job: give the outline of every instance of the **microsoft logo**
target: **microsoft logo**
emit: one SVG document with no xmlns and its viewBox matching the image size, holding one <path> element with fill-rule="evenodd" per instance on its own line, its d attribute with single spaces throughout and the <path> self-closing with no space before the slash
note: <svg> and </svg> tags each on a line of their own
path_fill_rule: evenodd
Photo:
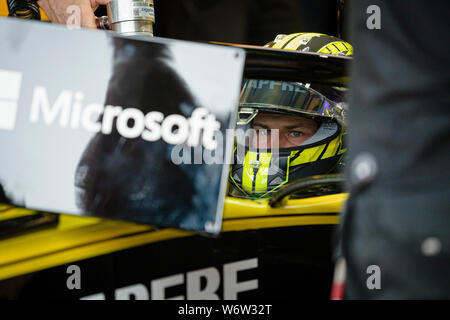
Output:
<svg viewBox="0 0 450 320">
<path fill-rule="evenodd" d="M 34 86 L 29 119 L 30 123 L 41 123 L 48 126 L 57 123 L 61 128 L 82 129 L 90 132 L 108 135 L 115 129 L 123 138 L 132 139 L 140 137 L 146 141 L 153 142 L 161 139 L 169 144 L 178 145 L 186 142 L 188 146 L 193 147 L 201 145 L 207 149 L 214 150 L 218 147 L 218 143 L 214 137 L 216 131 L 220 130 L 220 122 L 216 121 L 215 115 L 209 113 L 208 109 L 201 107 L 197 107 L 188 118 L 178 114 L 165 115 L 158 111 L 151 111 L 145 114 L 139 109 L 93 103 L 88 103 L 83 107 L 82 102 L 85 95 L 81 92 L 74 92 L 70 90 L 62 90 L 52 105 L 48 97 L 47 88 L 42 86 Z M 15 127 L 19 96 L 22 79 L 22 73 L 0 69 L 0 130 L 13 130 Z"/>
<path fill-rule="evenodd" d="M 17 112 L 18 100 L 20 93 L 20 89 L 22 78 L 22 73 L 18 72 L 9 71 L 0 69 L 0 129 L 9 130 L 13 130 L 15 126 L 16 114 Z"/>
</svg>

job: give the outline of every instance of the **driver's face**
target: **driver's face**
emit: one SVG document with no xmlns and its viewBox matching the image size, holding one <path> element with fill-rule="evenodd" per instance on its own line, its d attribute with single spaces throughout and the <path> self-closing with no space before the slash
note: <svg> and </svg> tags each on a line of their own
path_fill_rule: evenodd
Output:
<svg viewBox="0 0 450 320">
<path fill-rule="evenodd" d="M 252 126 L 256 132 L 256 136 L 252 139 L 254 148 L 275 148 L 278 144 L 278 148 L 286 148 L 298 146 L 315 134 L 318 129 L 317 123 L 313 120 L 299 116 L 265 113 L 259 113 L 253 121 Z M 272 130 L 278 130 L 278 135 Z"/>
</svg>

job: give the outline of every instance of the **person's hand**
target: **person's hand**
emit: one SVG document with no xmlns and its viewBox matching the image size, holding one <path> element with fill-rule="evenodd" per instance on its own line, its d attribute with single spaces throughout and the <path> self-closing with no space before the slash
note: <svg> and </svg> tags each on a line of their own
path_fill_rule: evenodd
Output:
<svg viewBox="0 0 450 320">
<path fill-rule="evenodd" d="M 38 0 L 37 3 L 43 10 L 53 23 L 66 24 L 68 20 L 71 13 L 67 12 L 67 8 L 72 5 L 78 6 L 80 14 L 80 26 L 90 28 L 96 28 L 96 24 L 94 12 L 99 5 L 104 5 L 108 4 L 112 0 Z"/>
</svg>

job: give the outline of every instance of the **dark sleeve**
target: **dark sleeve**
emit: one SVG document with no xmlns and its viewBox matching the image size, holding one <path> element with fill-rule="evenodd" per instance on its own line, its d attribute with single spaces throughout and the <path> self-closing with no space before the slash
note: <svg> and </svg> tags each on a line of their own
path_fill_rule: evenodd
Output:
<svg viewBox="0 0 450 320">
<path fill-rule="evenodd" d="M 426 188 L 439 188 L 450 185 L 450 45 L 449 40 L 450 25 L 449 20 L 450 2 L 446 0 L 425 1 L 421 0 L 408 1 L 394 0 L 358 0 L 351 3 L 350 29 L 353 33 L 351 39 L 355 49 L 355 62 L 352 76 L 350 106 L 350 153 L 351 159 L 364 152 L 369 152 L 375 157 L 378 169 L 374 184 L 383 187 L 404 188 L 422 186 Z M 371 4 L 380 7 L 381 29 L 368 30 L 366 23 L 370 15 L 366 11 Z"/>
</svg>

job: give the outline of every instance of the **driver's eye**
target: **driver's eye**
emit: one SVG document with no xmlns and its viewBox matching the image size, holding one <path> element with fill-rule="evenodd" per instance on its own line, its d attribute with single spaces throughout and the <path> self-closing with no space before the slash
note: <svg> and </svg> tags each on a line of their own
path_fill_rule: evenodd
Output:
<svg viewBox="0 0 450 320">
<path fill-rule="evenodd" d="M 291 136 L 296 138 L 300 137 L 305 133 L 298 131 L 291 131 L 290 134 Z"/>
</svg>

